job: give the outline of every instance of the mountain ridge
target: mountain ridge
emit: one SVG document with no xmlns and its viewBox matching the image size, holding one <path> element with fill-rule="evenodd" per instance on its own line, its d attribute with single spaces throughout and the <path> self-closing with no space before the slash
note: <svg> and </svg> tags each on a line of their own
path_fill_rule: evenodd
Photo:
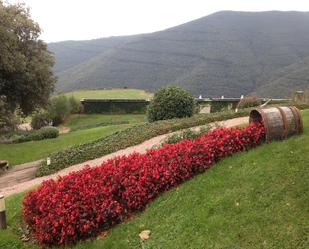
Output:
<svg viewBox="0 0 309 249">
<path fill-rule="evenodd" d="M 279 70 L 296 70 L 286 69 L 291 65 L 298 65 L 307 66 L 301 63 L 309 56 L 309 12 L 298 12 L 294 11 L 284 12 L 279 11 L 257 12 L 247 12 L 221 11 L 181 25 L 152 33 L 139 35 L 102 38 L 84 41 L 68 41 L 49 44 L 49 49 L 55 53 L 56 61 L 54 69 L 59 78 L 57 90 L 62 91 L 68 91 L 83 88 L 124 87 L 140 88 L 153 91 L 166 84 L 177 84 L 191 91 L 196 95 L 202 94 L 209 97 L 222 95 L 236 97 L 242 94 L 267 94 L 271 97 L 283 97 L 290 96 L 290 90 L 303 90 L 294 87 L 293 82 L 282 79 L 274 85 L 280 85 L 283 81 L 285 85 L 279 92 L 273 87 L 265 87 L 285 76 L 275 77 Z M 309 88 L 305 70 L 301 70 L 302 75 L 297 79 L 304 82 L 295 86 Z"/>
</svg>

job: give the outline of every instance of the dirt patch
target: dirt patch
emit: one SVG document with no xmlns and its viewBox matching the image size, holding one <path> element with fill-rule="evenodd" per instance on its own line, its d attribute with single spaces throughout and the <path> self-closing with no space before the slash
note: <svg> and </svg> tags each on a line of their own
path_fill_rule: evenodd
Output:
<svg viewBox="0 0 309 249">
<path fill-rule="evenodd" d="M 32 130 L 32 127 L 30 123 L 25 123 L 18 125 L 18 128 L 19 130 L 28 131 Z"/>
<path fill-rule="evenodd" d="M 69 127 L 61 126 L 62 127 L 58 127 L 59 133 L 60 134 L 65 134 L 70 132 L 70 128 Z"/>
</svg>

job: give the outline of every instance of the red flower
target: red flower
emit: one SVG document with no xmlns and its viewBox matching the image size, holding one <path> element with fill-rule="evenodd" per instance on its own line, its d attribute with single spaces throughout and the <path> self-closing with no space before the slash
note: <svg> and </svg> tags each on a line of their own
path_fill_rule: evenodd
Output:
<svg viewBox="0 0 309 249">
<path fill-rule="evenodd" d="M 255 123 L 243 129 L 230 128 L 220 128 L 209 132 L 195 139 L 185 140 L 175 144 L 167 144 L 158 149 L 148 150 L 146 154 L 132 154 L 128 156 L 116 157 L 94 168 L 87 167 L 81 170 L 60 178 L 56 181 L 52 180 L 43 182 L 37 189 L 29 192 L 23 200 L 23 211 L 24 219 L 31 229 L 35 237 L 40 243 L 49 245 L 58 244 L 68 244 L 97 235 L 100 231 L 120 222 L 134 212 L 144 209 L 148 202 L 160 194 L 179 184 L 197 174 L 203 172 L 220 159 L 239 151 L 247 150 L 259 144 L 265 136 L 264 127 L 260 124 Z"/>
</svg>

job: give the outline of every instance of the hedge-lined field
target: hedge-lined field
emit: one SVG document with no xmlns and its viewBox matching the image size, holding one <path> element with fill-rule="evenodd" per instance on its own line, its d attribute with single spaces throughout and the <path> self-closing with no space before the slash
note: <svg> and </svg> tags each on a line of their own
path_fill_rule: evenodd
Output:
<svg viewBox="0 0 309 249">
<path fill-rule="evenodd" d="M 249 110 L 243 110 L 236 113 L 234 112 L 225 112 L 210 114 L 200 114 L 189 118 L 165 120 L 149 123 L 139 124 L 124 130 L 105 137 L 92 142 L 65 149 L 56 153 L 49 155 L 52 164 L 47 166 L 45 162 L 40 166 L 36 175 L 41 176 L 51 174 L 69 166 L 89 160 L 94 159 L 131 146 L 136 145 L 156 136 L 187 128 L 206 124 L 212 122 L 224 120 L 237 117 L 245 116 L 249 114 Z"/>
<path fill-rule="evenodd" d="M 65 93 L 66 96 L 73 96 L 79 100 L 83 98 L 94 98 L 115 99 L 148 99 L 152 97 L 152 94 L 144 90 L 138 89 L 131 89 L 115 88 L 113 89 L 107 89 L 87 90 L 82 90 Z"/>
<path fill-rule="evenodd" d="M 84 129 L 88 127 L 92 127 L 104 126 L 104 124 L 110 124 L 115 123 L 113 124 L 125 123 L 132 124 L 146 122 L 146 116 L 143 114 L 120 114 L 122 115 L 116 114 L 93 114 L 89 115 L 83 114 L 74 114 L 69 117 L 62 126 L 67 127 L 69 127 L 71 131 L 72 130 Z"/>
<path fill-rule="evenodd" d="M 307 163 L 309 159 L 309 110 L 302 112 L 304 124 L 304 134 L 300 136 L 294 136 L 284 141 L 273 142 L 249 151 L 236 154 L 221 161 L 205 173 L 198 176 L 165 193 L 149 204 L 143 213 L 136 215 L 126 222 L 117 226 L 109 231 L 105 237 L 79 243 L 73 247 L 64 247 L 74 249 L 93 249 L 108 248 L 112 249 L 161 248 L 167 249 L 226 248 L 235 248 L 236 244 L 239 248 L 258 249 L 262 248 L 283 249 L 308 249 L 308 242 L 306 238 L 308 223 L 308 214 L 307 209 L 308 201 L 309 169 Z M 37 249 L 41 248 L 29 242 L 24 244 L 19 238 L 22 234 L 21 225 L 21 204 L 24 194 L 19 194 L 6 198 L 9 229 L 0 232 L 0 248 Z M 141 231 L 149 228 L 152 232 L 148 241 L 141 242 L 138 235 Z"/>
<path fill-rule="evenodd" d="M 125 124 L 121 125 L 116 125 L 106 126 L 89 129 L 79 130 L 65 134 L 60 135 L 56 138 L 44 140 L 27 142 L 15 144 L 0 144 L 0 156 L 2 160 L 8 160 L 11 166 L 33 161 L 45 158 L 51 153 L 62 150 L 71 146 L 78 145 L 90 142 L 109 135 L 120 130 L 126 129 L 132 125 L 129 124 Z"/>
</svg>

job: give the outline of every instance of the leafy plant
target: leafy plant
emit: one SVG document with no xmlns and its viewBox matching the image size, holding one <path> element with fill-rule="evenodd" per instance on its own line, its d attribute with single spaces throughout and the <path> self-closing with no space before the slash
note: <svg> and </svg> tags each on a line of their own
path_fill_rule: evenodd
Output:
<svg viewBox="0 0 309 249">
<path fill-rule="evenodd" d="M 234 112 L 225 112 L 209 114 L 201 114 L 188 118 L 164 120 L 151 123 L 139 124 L 125 130 L 117 132 L 113 134 L 89 143 L 84 144 L 65 149 L 49 155 L 52 163 L 50 165 L 42 164 L 37 171 L 37 175 L 39 176 L 51 174 L 69 166 L 75 164 L 100 157 L 113 152 L 138 144 L 156 136 L 191 127 L 203 125 L 207 124 L 207 123 L 219 121 L 237 117 L 245 116 L 249 114 L 249 110 L 242 110 L 236 113 Z"/>
<path fill-rule="evenodd" d="M 175 86 L 169 86 L 161 88 L 155 95 L 153 99 L 150 103 L 148 107 L 148 120 L 151 122 L 159 120 L 163 120 L 175 118 L 192 117 L 194 110 L 194 98 L 191 93 L 179 87 Z"/>
<path fill-rule="evenodd" d="M 68 100 L 70 107 L 70 113 L 73 114 L 77 114 L 82 113 L 83 109 L 83 107 L 79 100 L 74 97 L 75 96 L 70 96 L 68 99 Z"/>
<path fill-rule="evenodd" d="M 45 110 L 40 111 L 33 116 L 32 122 L 32 126 L 34 129 L 38 129 L 47 125 L 51 125 L 49 124 L 52 123 L 52 125 L 56 126 L 64 122 L 67 117 L 71 114 L 76 114 L 81 112 L 82 110 L 82 106 L 79 101 L 72 96 L 68 97 L 64 95 L 60 95 L 54 97 L 50 99 L 48 108 Z"/>
<path fill-rule="evenodd" d="M 51 115 L 45 110 L 43 110 L 36 113 L 32 116 L 31 125 L 33 129 L 37 130 L 43 127 L 51 125 L 52 123 Z"/>
<path fill-rule="evenodd" d="M 160 194 L 174 187 L 196 175 L 205 171 L 219 160 L 236 152 L 250 149 L 263 141 L 264 133 L 264 127 L 260 124 L 251 124 L 247 127 L 239 129 L 233 128 L 220 128 L 209 132 L 195 139 L 187 139 L 175 144 L 166 144 L 162 148 L 149 150 L 146 154 L 135 153 L 128 156 L 116 157 L 94 168 L 89 167 L 58 179 L 43 182 L 37 190 L 30 191 L 23 200 L 23 211 L 24 219 L 31 229 L 35 238 L 42 244 L 51 245 L 57 245 L 70 244 L 96 235 L 103 229 L 107 229 L 138 211 L 143 210 L 149 202 Z"/>
<path fill-rule="evenodd" d="M 48 109 L 48 111 L 53 121 L 53 125 L 56 126 L 64 122 L 65 118 L 69 116 L 71 113 L 71 108 L 70 103 L 68 99 L 65 95 L 59 95 L 61 96 L 53 97 L 50 101 L 50 105 Z"/>
</svg>

